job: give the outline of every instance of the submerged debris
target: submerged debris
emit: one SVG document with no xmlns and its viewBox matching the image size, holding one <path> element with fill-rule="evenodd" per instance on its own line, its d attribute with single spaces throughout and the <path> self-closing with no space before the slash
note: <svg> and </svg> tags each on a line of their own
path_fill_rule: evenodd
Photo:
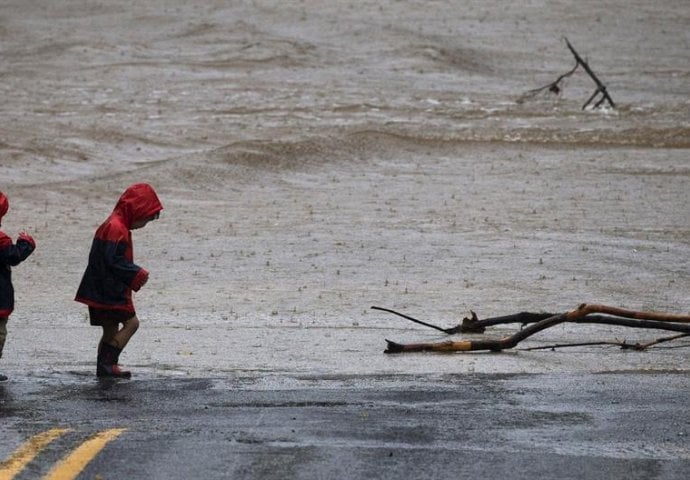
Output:
<svg viewBox="0 0 690 480">
<path fill-rule="evenodd" d="M 562 84 L 565 79 L 573 74 L 581 66 L 596 85 L 596 90 L 582 107 L 583 110 L 592 104 L 594 108 L 598 108 L 606 102 L 611 108 L 615 108 L 615 104 L 608 92 L 606 87 L 595 74 L 587 63 L 578 53 L 565 37 L 566 45 L 575 58 L 576 64 L 571 70 L 560 76 L 555 81 L 544 86 L 527 92 L 518 99 L 518 103 L 522 103 L 529 99 L 533 98 L 540 93 L 544 91 L 548 91 L 556 95 L 560 94 L 563 88 Z"/>
</svg>

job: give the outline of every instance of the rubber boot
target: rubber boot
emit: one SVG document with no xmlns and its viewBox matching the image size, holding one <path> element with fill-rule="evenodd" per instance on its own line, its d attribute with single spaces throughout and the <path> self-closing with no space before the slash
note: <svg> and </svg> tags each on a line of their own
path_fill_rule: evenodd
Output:
<svg viewBox="0 0 690 480">
<path fill-rule="evenodd" d="M 129 378 L 131 377 L 131 372 L 122 370 L 117 363 L 120 354 L 122 350 L 105 343 L 101 343 L 100 346 L 97 361 L 97 371 L 96 373 L 98 377 L 106 377 Z"/>
</svg>

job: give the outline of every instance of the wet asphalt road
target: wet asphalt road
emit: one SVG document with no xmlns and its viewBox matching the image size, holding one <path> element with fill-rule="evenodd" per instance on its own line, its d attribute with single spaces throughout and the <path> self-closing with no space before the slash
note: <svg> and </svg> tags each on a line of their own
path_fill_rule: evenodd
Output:
<svg viewBox="0 0 690 480">
<path fill-rule="evenodd" d="M 206 378 L 136 378 L 130 381 L 100 381 L 80 373 L 16 379 L 0 385 L 0 460 L 9 458 L 30 437 L 53 428 L 70 429 L 43 449 L 14 479 L 42 478 L 62 458 L 97 433 L 112 429 L 126 429 L 90 460 L 78 478 L 126 479 L 255 478 L 267 479 L 396 478 L 563 478 L 690 479 L 690 416 L 687 412 L 689 373 L 649 373 L 528 375 L 392 376 Z"/>
</svg>

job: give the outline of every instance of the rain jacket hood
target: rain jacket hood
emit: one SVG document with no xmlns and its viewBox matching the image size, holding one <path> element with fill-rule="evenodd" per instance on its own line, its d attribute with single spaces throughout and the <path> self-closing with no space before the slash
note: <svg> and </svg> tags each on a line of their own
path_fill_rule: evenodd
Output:
<svg viewBox="0 0 690 480">
<path fill-rule="evenodd" d="M 146 183 L 140 183 L 132 185 L 126 189 L 119 199 L 112 213 L 121 217 L 125 226 L 129 229 L 134 221 L 142 220 L 150 217 L 160 212 L 163 207 L 155 191 L 152 186 Z"/>
</svg>

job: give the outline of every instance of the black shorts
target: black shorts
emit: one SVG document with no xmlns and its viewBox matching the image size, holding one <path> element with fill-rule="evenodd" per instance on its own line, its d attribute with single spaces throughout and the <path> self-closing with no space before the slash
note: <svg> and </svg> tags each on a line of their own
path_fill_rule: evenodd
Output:
<svg viewBox="0 0 690 480">
<path fill-rule="evenodd" d="M 107 323 L 124 323 L 137 314 L 134 312 L 129 312 L 121 310 L 109 309 L 104 309 L 89 307 L 90 324 L 93 326 L 102 326 Z"/>
</svg>

